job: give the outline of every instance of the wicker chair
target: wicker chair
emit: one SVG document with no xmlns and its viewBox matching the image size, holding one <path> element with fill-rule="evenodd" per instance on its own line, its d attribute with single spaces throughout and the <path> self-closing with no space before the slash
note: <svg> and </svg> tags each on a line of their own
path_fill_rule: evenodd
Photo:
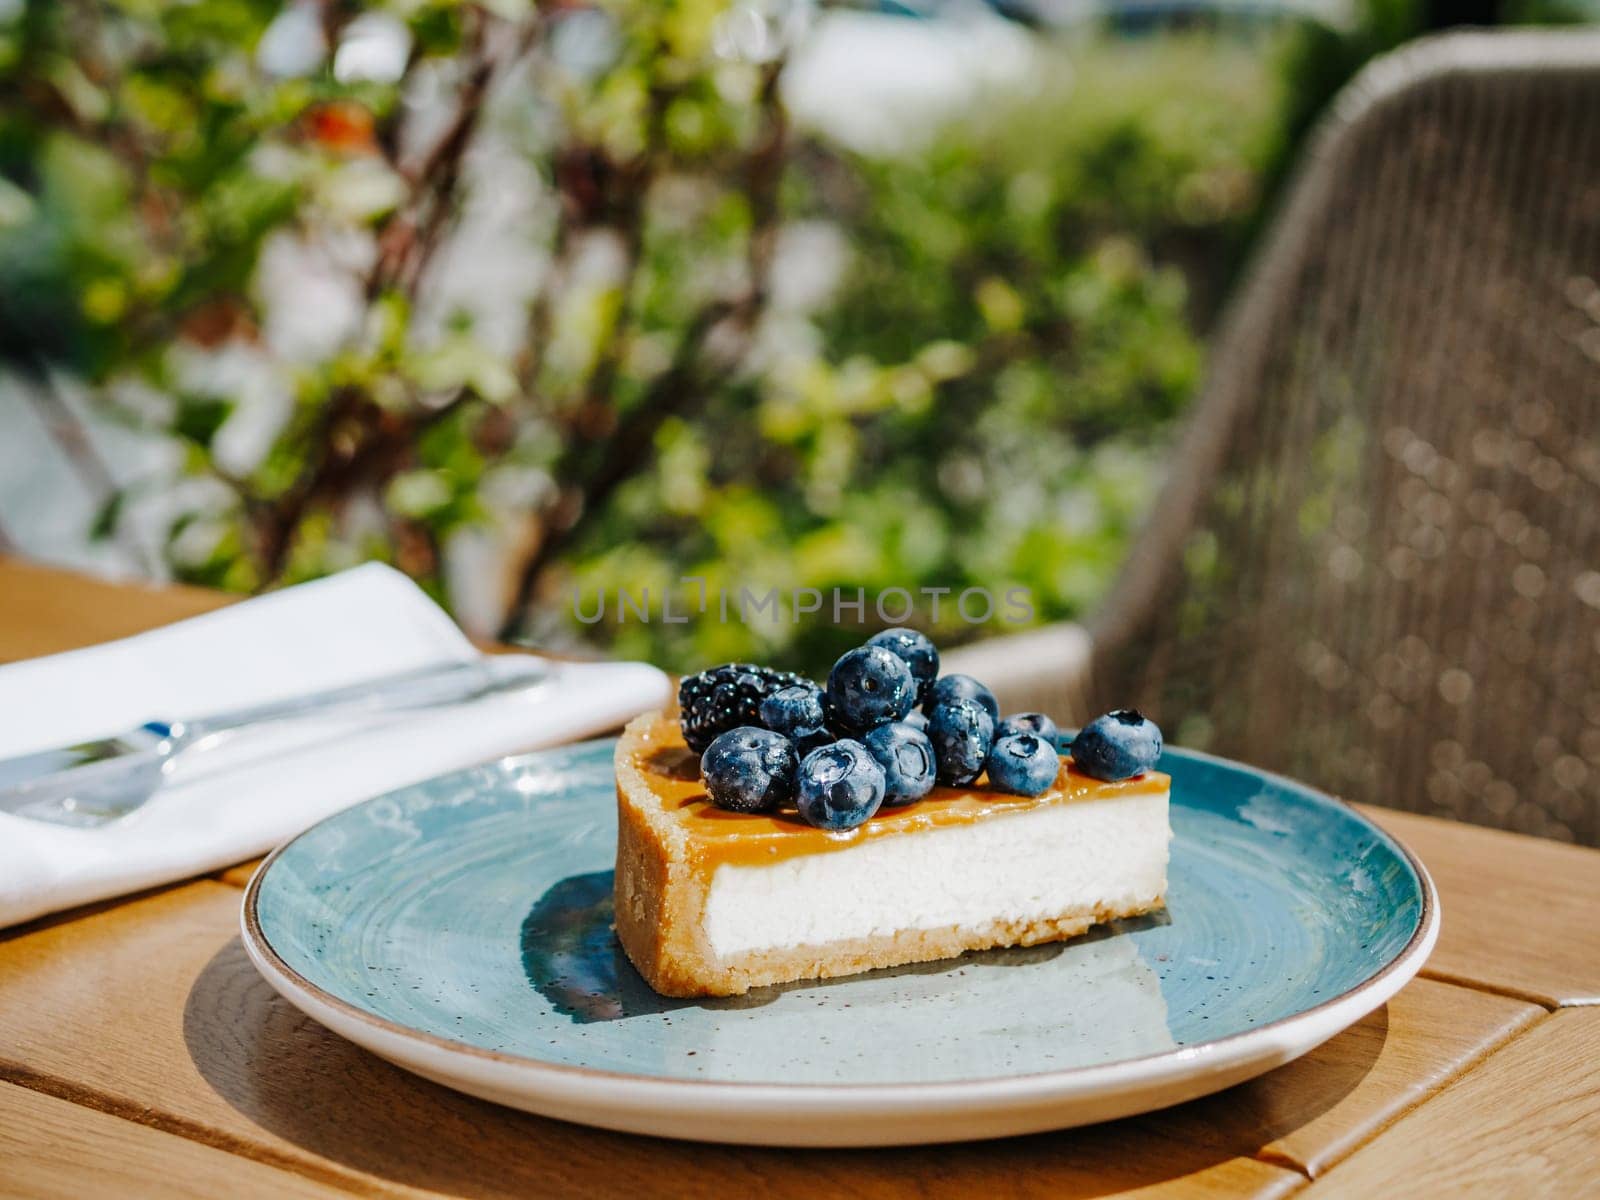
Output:
<svg viewBox="0 0 1600 1200">
<path fill-rule="evenodd" d="M 1223 325 L 1209 376 L 1149 524 L 1106 603 L 1086 626 L 1056 626 L 953 651 L 948 665 L 989 679 L 1008 709 L 1039 708 L 1070 720 L 1129 703 L 1156 715 L 1172 739 L 1290 773 L 1346 797 L 1597 845 L 1600 831 L 1600 33 L 1455 34 L 1418 43 L 1370 65 L 1342 95 L 1312 145 L 1262 252 Z"/>
</svg>

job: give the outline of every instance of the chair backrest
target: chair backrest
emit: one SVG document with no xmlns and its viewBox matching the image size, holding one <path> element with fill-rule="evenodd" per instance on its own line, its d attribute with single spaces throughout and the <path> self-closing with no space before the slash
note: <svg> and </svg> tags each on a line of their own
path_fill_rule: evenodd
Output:
<svg viewBox="0 0 1600 1200">
<path fill-rule="evenodd" d="M 1180 741 L 1289 772 L 1343 796 L 1592 844 L 1600 842 L 1600 33 L 1457 34 L 1419 43 L 1370 66 L 1343 95 L 1318 135 L 1222 332 L 1209 378 L 1150 526 L 1096 624 L 1092 695 L 1104 706 L 1138 698 Z"/>
</svg>

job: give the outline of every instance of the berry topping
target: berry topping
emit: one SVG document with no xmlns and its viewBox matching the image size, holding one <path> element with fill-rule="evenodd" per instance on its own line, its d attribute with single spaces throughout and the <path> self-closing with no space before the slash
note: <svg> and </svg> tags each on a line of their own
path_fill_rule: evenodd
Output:
<svg viewBox="0 0 1600 1200">
<path fill-rule="evenodd" d="M 701 768 L 710 798 L 718 807 L 737 812 L 767 811 L 792 801 L 795 795 L 798 759 L 794 746 L 783 735 L 755 727 L 742 727 L 724 732 L 715 738 L 702 757 Z"/>
<path fill-rule="evenodd" d="M 874 729 L 863 738 L 863 744 L 882 769 L 885 777 L 884 806 L 900 806 L 919 800 L 930 791 L 935 782 L 936 768 L 932 744 L 924 733 L 907 722 L 889 722 Z"/>
<path fill-rule="evenodd" d="M 915 630 L 903 627 L 895 627 L 879 632 L 868 639 L 867 645 L 883 647 L 904 660 L 910 669 L 918 687 L 917 703 L 926 702 L 939 670 L 939 654 L 933 642 L 925 635 Z"/>
<path fill-rule="evenodd" d="M 1042 713 L 1032 712 L 1016 714 L 1007 717 L 997 725 L 995 732 L 996 741 L 1004 737 L 1019 733 L 1027 733 L 1032 734 L 1048 742 L 1053 746 L 1058 744 L 1059 731 L 1055 722 L 1048 716 Z"/>
<path fill-rule="evenodd" d="M 909 805 L 927 796 L 935 784 L 969 787 L 986 771 L 993 789 L 1036 797 L 1048 791 L 1060 770 L 1059 731 L 1050 716 L 1035 712 L 1013 714 L 1001 722 L 995 695 L 977 679 L 961 674 L 938 675 L 939 653 L 927 636 L 909 628 L 891 628 L 837 659 L 824 688 L 798 675 L 742 662 L 722 665 L 685 678 L 680 687 L 681 726 L 686 743 L 701 756 L 701 769 L 711 801 L 723 809 L 754 814 L 793 804 L 806 822 L 824 830 L 847 830 L 864 823 L 882 807 Z M 1100 717 L 1079 733 L 1070 751 L 1079 772 L 1108 782 L 1128 778 L 1154 767 L 1163 746 L 1160 729 L 1136 710 L 1118 710 Z"/>
<path fill-rule="evenodd" d="M 759 709 L 760 722 L 769 729 L 792 738 L 797 731 L 823 728 L 824 718 L 821 689 L 814 684 L 805 683 L 781 688 L 762 700 Z"/>
<path fill-rule="evenodd" d="M 786 687 L 807 684 L 801 676 L 749 664 L 734 663 L 715 667 L 684 679 L 679 688 L 679 701 L 682 712 L 680 722 L 686 743 L 694 751 L 702 753 L 719 734 L 734 728 L 761 725 L 760 704 L 767 696 Z"/>
<path fill-rule="evenodd" d="M 884 723 L 901 719 L 909 712 L 916 700 L 917 684 L 908 664 L 896 654 L 880 646 L 867 645 L 851 650 L 838 659 L 828 676 L 827 695 L 839 723 L 845 731 L 860 735 Z"/>
<path fill-rule="evenodd" d="M 1078 734 L 1071 747 L 1072 762 L 1082 773 L 1103 781 L 1114 781 L 1128 778 L 1153 768 L 1162 750 L 1163 738 L 1155 723 L 1136 710 L 1115 710 L 1095 719 Z"/>
<path fill-rule="evenodd" d="M 851 725 L 845 721 L 830 696 L 825 691 L 823 696 L 824 718 L 825 727 L 830 731 L 835 739 L 853 738 L 858 735 Z"/>
<path fill-rule="evenodd" d="M 923 703 L 924 711 L 931 717 L 934 709 L 943 704 L 960 699 L 975 699 L 988 711 L 991 721 L 998 722 L 1000 718 L 999 706 L 993 693 L 984 685 L 970 676 L 959 674 L 941 676 L 934 684 L 928 699 Z"/>
<path fill-rule="evenodd" d="M 767 728 L 788 738 L 795 744 L 798 754 L 802 757 L 810 751 L 835 740 L 835 735 L 826 728 L 824 719 L 823 696 L 820 688 L 809 682 L 783 688 L 769 695 L 760 705 L 761 723 Z"/>
<path fill-rule="evenodd" d="M 982 772 L 993 740 L 994 722 L 990 713 L 978 699 L 958 698 L 937 706 L 929 716 L 928 736 L 935 754 L 938 781 L 949 786 L 964 786 L 971 783 Z"/>
<path fill-rule="evenodd" d="M 883 770 L 860 742 L 845 739 L 813 751 L 799 765 L 796 807 L 803 820 L 820 829 L 835 831 L 852 829 L 862 824 L 877 812 L 885 797 L 885 779 Z"/>
<path fill-rule="evenodd" d="M 1054 743 L 1034 733 L 1020 732 L 997 738 L 989 754 L 986 767 L 990 784 L 1001 790 L 1027 796 L 1038 796 L 1048 790 L 1056 778 L 1060 767 L 1060 760 Z"/>
</svg>

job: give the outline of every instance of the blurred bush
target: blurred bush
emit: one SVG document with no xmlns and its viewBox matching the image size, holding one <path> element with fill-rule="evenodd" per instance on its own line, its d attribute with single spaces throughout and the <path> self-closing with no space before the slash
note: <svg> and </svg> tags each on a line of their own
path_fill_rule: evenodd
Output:
<svg viewBox="0 0 1600 1200">
<path fill-rule="evenodd" d="M 823 22 L 866 19 L 777 4 L 692 0 L 542 7 L 407 0 L 365 8 L 320 0 L 73 3 L 0 4 L 0 355 L 46 382 L 61 371 L 93 381 L 101 415 L 177 443 L 171 468 L 109 494 L 95 530 L 107 538 L 156 512 L 165 561 L 179 578 L 253 591 L 376 557 L 397 563 L 481 631 L 596 642 L 676 668 L 744 656 L 815 668 L 856 635 L 821 621 L 663 623 L 661 598 L 743 588 L 1028 587 L 1037 620 L 1077 615 L 1102 592 L 1154 487 L 1166 430 L 1200 378 L 1202 343 L 1274 178 L 1315 103 L 1306 99 L 1377 46 L 1268 34 L 1072 38 L 1027 34 L 1022 64 L 943 115 L 906 114 L 904 145 L 866 149 L 789 109 L 786 74 Z M 651 593 L 655 620 L 617 620 L 617 589 Z M 604 594 L 613 601 L 598 625 L 574 617 Z M 946 608 L 941 637 L 975 635 Z M 1285 53 L 1301 90 L 1279 85 Z"/>
<path fill-rule="evenodd" d="M 1197 328 L 1210 319 L 1238 252 L 1238 234 L 1257 209 L 1259 172 L 1272 151 L 1275 86 L 1260 44 L 1199 38 L 1041 46 L 1036 74 L 992 95 L 906 156 L 868 157 L 812 140 L 800 151 L 785 192 L 785 220 L 827 244 L 826 230 L 845 256 L 834 291 L 810 313 L 775 315 L 789 335 L 709 403 L 703 418 L 667 429 L 655 467 L 632 480 L 574 571 L 586 598 L 649 582 L 655 595 L 685 573 L 733 594 L 749 580 L 844 591 L 932 586 L 1030 589 L 1038 619 L 1078 614 L 1102 592 L 1155 485 L 1166 428 L 1196 387 L 1203 357 Z M 746 654 L 816 666 L 856 636 L 825 621 L 615 626 L 620 648 L 685 664 Z M 945 604 L 938 632 L 948 641 L 975 633 Z"/>
</svg>

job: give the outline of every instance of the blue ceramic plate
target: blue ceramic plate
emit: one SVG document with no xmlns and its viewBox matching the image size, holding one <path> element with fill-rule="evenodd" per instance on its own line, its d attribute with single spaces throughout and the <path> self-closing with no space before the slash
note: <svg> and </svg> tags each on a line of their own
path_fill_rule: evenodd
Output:
<svg viewBox="0 0 1600 1200">
<path fill-rule="evenodd" d="M 615 802 L 611 740 L 501 761 L 378 797 L 326 820 L 277 851 L 258 872 L 244 900 L 244 940 L 255 963 L 286 998 L 335 1031 L 404 1066 L 453 1087 L 535 1112 L 626 1130 L 709 1140 L 802 1145 L 892 1144 L 996 1136 L 1083 1123 L 1163 1106 L 1228 1086 L 1300 1055 L 1383 1003 L 1420 968 L 1437 934 L 1438 904 L 1427 873 L 1401 845 L 1347 806 L 1282 777 L 1195 753 L 1170 750 L 1160 765 L 1172 775 L 1172 849 L 1167 913 L 1050 946 L 973 954 L 944 962 L 764 990 L 736 1000 L 686 1001 L 657 997 L 632 969 L 610 931 Z"/>
</svg>

